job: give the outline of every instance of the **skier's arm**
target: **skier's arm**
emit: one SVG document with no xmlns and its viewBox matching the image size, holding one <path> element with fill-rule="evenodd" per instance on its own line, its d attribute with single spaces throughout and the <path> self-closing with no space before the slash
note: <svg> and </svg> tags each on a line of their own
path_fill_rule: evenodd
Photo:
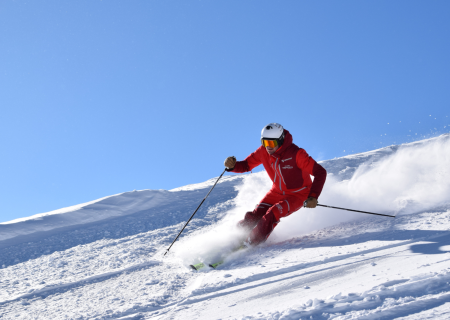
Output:
<svg viewBox="0 0 450 320">
<path fill-rule="evenodd" d="M 252 169 L 256 167 L 262 163 L 261 161 L 258 153 L 260 150 L 258 149 L 247 157 L 245 160 L 241 161 L 237 161 L 233 169 L 228 169 L 226 170 L 230 172 L 241 173 L 251 171 Z"/>
<path fill-rule="evenodd" d="M 304 149 L 300 149 L 297 154 L 296 159 L 297 166 L 301 169 L 307 171 L 305 172 L 313 176 L 314 176 L 314 180 L 312 184 L 308 198 L 311 197 L 318 199 L 320 195 L 324 185 L 326 179 L 327 173 L 325 169 L 312 158 L 308 155 Z"/>
</svg>

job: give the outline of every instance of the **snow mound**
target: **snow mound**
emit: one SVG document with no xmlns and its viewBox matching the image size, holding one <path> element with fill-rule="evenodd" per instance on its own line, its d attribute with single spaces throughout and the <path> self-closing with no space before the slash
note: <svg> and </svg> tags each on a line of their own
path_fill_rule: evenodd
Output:
<svg viewBox="0 0 450 320">
<path fill-rule="evenodd" d="M 187 265 L 198 261 L 211 262 L 233 245 L 234 224 L 261 199 L 272 183 L 264 173 L 224 176 L 166 257 L 162 255 L 216 180 L 169 190 L 143 190 L 123 193 L 75 206 L 0 224 L 0 313 L 3 319 L 318 319 L 448 319 L 450 315 L 450 222 L 449 185 L 450 134 L 435 138 L 321 162 L 329 174 L 320 203 L 391 214 L 396 218 L 387 218 L 324 208 L 301 210 L 282 220 L 266 243 L 254 249 L 241 251 L 231 255 L 217 270 L 203 269 L 195 273 Z"/>
</svg>

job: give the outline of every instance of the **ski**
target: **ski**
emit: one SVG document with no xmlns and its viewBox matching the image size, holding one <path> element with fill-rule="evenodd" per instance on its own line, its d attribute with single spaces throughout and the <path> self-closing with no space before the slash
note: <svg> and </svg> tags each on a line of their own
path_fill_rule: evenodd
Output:
<svg viewBox="0 0 450 320">
<path fill-rule="evenodd" d="M 222 260 L 216 263 L 210 264 L 209 265 L 210 267 L 215 269 L 220 265 L 224 263 L 224 260 Z"/>
<path fill-rule="evenodd" d="M 230 254 L 246 248 L 248 247 L 243 244 L 238 247 L 234 249 L 228 254 L 219 261 L 207 265 L 204 263 L 193 264 L 189 266 L 192 268 L 192 269 L 197 271 L 207 266 L 211 267 L 211 268 L 215 269 L 221 265 L 225 262 L 225 258 Z"/>
<path fill-rule="evenodd" d="M 206 266 L 205 265 L 204 263 L 197 263 L 199 264 L 190 265 L 191 268 L 197 271 L 202 268 Z"/>
</svg>

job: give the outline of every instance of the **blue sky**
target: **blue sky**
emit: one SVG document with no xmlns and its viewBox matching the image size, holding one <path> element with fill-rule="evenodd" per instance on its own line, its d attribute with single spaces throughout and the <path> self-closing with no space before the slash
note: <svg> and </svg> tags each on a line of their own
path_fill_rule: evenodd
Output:
<svg viewBox="0 0 450 320">
<path fill-rule="evenodd" d="M 169 189 L 206 180 L 219 175 L 223 169 L 223 159 L 232 154 L 241 160 L 257 148 L 262 127 L 269 122 L 279 122 L 294 135 L 294 143 L 304 148 L 318 161 L 450 132 L 450 2 L 446 1 L 44 1 L 1 1 L 0 6 L 0 175 L 0 222 L 48 211 L 135 189 Z"/>
</svg>

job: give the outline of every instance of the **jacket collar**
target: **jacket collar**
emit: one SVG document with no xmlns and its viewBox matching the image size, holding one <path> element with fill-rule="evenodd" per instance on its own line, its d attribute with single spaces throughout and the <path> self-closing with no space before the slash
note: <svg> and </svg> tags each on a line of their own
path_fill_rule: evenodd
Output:
<svg viewBox="0 0 450 320">
<path fill-rule="evenodd" d="M 277 158 L 281 158 L 284 152 L 292 145 L 293 141 L 292 135 L 290 134 L 288 130 L 284 129 L 285 136 L 284 141 L 282 145 L 272 156 Z"/>
</svg>

